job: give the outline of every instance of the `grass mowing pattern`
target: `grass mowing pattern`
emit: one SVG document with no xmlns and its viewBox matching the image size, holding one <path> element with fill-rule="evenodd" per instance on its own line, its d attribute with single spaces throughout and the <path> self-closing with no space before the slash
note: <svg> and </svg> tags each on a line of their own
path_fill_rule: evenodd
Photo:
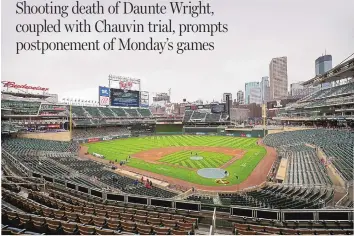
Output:
<svg viewBox="0 0 354 236">
<path fill-rule="evenodd" d="M 191 151 L 192 150 L 187 150 L 189 151 L 184 151 L 176 152 L 172 154 L 166 156 L 159 160 L 161 162 L 169 163 L 178 166 L 178 165 L 186 167 L 195 169 L 210 168 L 216 168 L 227 162 L 231 159 L 232 159 L 232 156 L 221 153 L 202 151 L 195 150 Z M 195 155 L 197 152 L 198 156 L 203 157 L 203 159 L 201 160 L 191 160 L 190 157 Z M 192 151 L 192 155 L 191 154 Z"/>
<path fill-rule="evenodd" d="M 243 138 L 223 136 L 198 136 L 178 135 L 176 136 L 162 136 L 142 137 L 122 139 L 115 140 L 96 143 L 84 144 L 89 147 L 89 153 L 98 153 L 103 155 L 110 160 L 126 160 L 127 157 L 135 153 L 156 148 L 164 147 L 187 146 L 198 146 L 203 147 L 207 146 L 216 147 L 228 147 L 246 150 L 247 152 L 241 159 L 236 161 L 225 169 L 231 174 L 226 179 L 230 182 L 229 185 L 237 184 L 243 182 L 250 174 L 264 156 L 266 153 L 266 149 L 256 144 L 257 138 Z M 165 165 L 161 161 L 158 165 L 149 163 L 137 158 L 132 158 L 127 165 L 144 170 L 184 180 L 193 183 L 209 186 L 221 186 L 214 181 L 216 180 L 200 177 L 195 171 L 191 171 L 187 169 L 179 168 L 175 166 Z M 187 165 L 186 161 L 181 161 L 181 165 Z M 236 174 L 240 178 L 236 179 Z M 199 151 L 197 155 L 201 155 Z"/>
</svg>

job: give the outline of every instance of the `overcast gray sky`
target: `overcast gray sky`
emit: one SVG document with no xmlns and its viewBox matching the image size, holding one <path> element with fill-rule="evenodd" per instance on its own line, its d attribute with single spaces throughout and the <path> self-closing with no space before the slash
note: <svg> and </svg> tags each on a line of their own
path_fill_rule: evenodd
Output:
<svg viewBox="0 0 354 236">
<path fill-rule="evenodd" d="M 65 97 L 91 99 L 98 100 L 98 85 L 108 85 L 108 75 L 113 74 L 133 77 L 142 79 L 142 89 L 151 92 L 167 92 L 168 88 L 172 88 L 172 100 L 179 103 L 184 97 L 191 101 L 201 98 L 210 101 L 214 99 L 220 100 L 223 92 L 231 92 L 235 98 L 238 89 L 244 90 L 244 82 L 260 81 L 261 77 L 269 74 L 269 63 L 273 57 L 288 56 L 288 83 L 311 79 L 315 73 L 315 59 L 326 52 L 333 56 L 333 64 L 335 65 L 354 52 L 354 0 L 241 0 L 212 0 L 212 9 L 216 14 L 212 17 L 206 16 L 194 19 L 189 16 L 164 15 L 144 16 L 121 15 L 109 16 L 71 16 L 64 21 L 87 18 L 91 21 L 107 18 L 111 22 L 120 23 L 133 21 L 142 22 L 172 19 L 174 23 L 228 23 L 230 32 L 210 37 L 206 34 L 190 34 L 182 38 L 161 34 L 151 35 L 157 39 L 171 38 L 183 41 L 215 41 L 215 51 L 188 51 L 181 55 L 171 52 L 165 52 L 161 55 L 156 52 L 101 51 L 97 52 L 49 52 L 45 55 L 35 52 L 25 52 L 16 56 L 16 41 L 32 41 L 38 38 L 33 35 L 16 33 L 15 27 L 19 22 L 39 23 L 45 18 L 51 21 L 56 20 L 59 16 L 16 15 L 16 0 L 2 0 L 2 80 L 12 81 L 50 88 L 50 92 L 59 94 L 60 98 Z M 45 34 L 37 39 L 45 40 L 86 41 L 97 39 L 103 41 L 122 36 L 117 33 L 98 34 L 94 33 L 71 34 L 63 33 L 59 34 Z M 148 38 L 149 33 L 128 35 L 137 40 Z M 156 0 L 132 0 L 137 4 L 154 4 Z M 61 4 L 73 2 L 68 0 L 53 1 Z M 46 3 L 42 0 L 29 1 L 27 2 Z M 116 1 L 104 0 L 105 5 Z M 95 1 L 85 0 L 85 4 Z"/>
</svg>

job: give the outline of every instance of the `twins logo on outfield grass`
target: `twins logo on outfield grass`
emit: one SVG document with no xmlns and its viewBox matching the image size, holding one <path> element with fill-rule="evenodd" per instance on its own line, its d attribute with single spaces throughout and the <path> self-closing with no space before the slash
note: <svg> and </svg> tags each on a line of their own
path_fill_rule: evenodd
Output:
<svg viewBox="0 0 354 236">
<path fill-rule="evenodd" d="M 225 179 L 218 179 L 214 181 L 218 184 L 225 184 L 223 185 L 230 184 L 228 183 L 230 182 Z"/>
</svg>

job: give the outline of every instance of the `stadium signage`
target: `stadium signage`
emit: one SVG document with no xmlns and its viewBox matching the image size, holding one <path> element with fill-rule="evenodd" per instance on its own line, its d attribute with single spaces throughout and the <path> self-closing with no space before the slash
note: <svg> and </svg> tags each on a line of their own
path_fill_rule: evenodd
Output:
<svg viewBox="0 0 354 236">
<path fill-rule="evenodd" d="M 43 91 L 48 91 L 49 89 L 50 88 L 45 88 L 38 86 L 32 86 L 25 84 L 21 85 L 14 83 L 16 82 L 8 81 L 2 81 L 3 86 L 5 87 L 19 89 L 27 89 Z"/>
<path fill-rule="evenodd" d="M 102 106 L 108 106 L 110 102 L 110 89 L 106 87 L 99 86 L 99 104 Z"/>
<path fill-rule="evenodd" d="M 109 97 L 110 96 L 110 92 L 109 88 L 105 87 L 99 86 L 99 95 L 102 96 Z"/>
<path fill-rule="evenodd" d="M 120 81 L 119 84 L 120 89 L 127 90 L 131 90 L 133 85 L 133 82 L 131 81 Z"/>
<path fill-rule="evenodd" d="M 103 141 L 112 140 L 112 138 L 110 137 L 103 137 Z"/>
<path fill-rule="evenodd" d="M 92 139 L 88 139 L 89 144 L 90 143 L 93 142 L 97 142 L 101 140 L 98 138 L 90 138 Z"/>
</svg>

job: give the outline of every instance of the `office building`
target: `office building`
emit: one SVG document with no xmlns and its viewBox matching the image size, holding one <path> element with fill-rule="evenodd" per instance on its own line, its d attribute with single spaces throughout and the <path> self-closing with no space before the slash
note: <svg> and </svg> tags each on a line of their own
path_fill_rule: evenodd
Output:
<svg viewBox="0 0 354 236">
<path fill-rule="evenodd" d="M 250 104 L 250 101 L 251 89 L 255 87 L 258 88 L 260 88 L 260 83 L 258 82 L 248 82 L 250 83 L 245 83 L 245 104 Z"/>
<path fill-rule="evenodd" d="M 269 67 L 270 87 L 270 100 L 275 100 L 283 98 L 287 96 L 288 94 L 288 85 L 287 64 L 287 57 L 280 57 L 278 58 L 273 58 L 270 63 Z"/>
<path fill-rule="evenodd" d="M 241 90 L 240 89 L 237 93 L 237 103 L 242 104 L 244 104 L 244 92 Z"/>
<path fill-rule="evenodd" d="M 298 83 L 294 83 L 290 84 L 290 95 L 293 96 L 301 95 L 304 89 L 304 86 L 301 84 L 304 82 L 296 82 Z"/>
<path fill-rule="evenodd" d="M 232 94 L 230 93 L 223 93 L 223 102 L 226 102 L 226 96 L 229 95 L 229 101 L 232 101 Z"/>
<path fill-rule="evenodd" d="M 269 101 L 270 91 L 269 77 L 267 76 L 264 77 L 263 76 L 260 84 L 261 90 L 261 99 L 263 104 L 264 104 Z"/>
<path fill-rule="evenodd" d="M 261 91 L 261 87 L 253 87 L 250 89 L 249 104 L 254 103 L 258 104 L 262 104 Z"/>
</svg>

